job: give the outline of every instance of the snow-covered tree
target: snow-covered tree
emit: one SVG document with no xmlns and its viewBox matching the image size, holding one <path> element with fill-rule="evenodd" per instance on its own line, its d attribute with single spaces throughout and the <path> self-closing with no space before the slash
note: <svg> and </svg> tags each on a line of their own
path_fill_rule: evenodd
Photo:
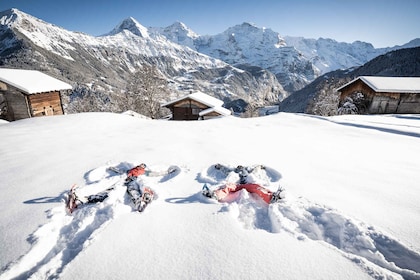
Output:
<svg viewBox="0 0 420 280">
<path fill-rule="evenodd" d="M 336 115 L 339 102 L 339 95 L 336 89 L 342 81 L 343 80 L 332 77 L 332 78 L 325 77 L 319 85 L 312 89 L 313 91 L 313 98 L 309 103 L 307 108 L 305 112 L 311 114 L 319 115 L 324 116 L 329 116 Z"/>
<path fill-rule="evenodd" d="M 73 87 L 73 91 L 69 94 L 64 94 L 62 95 L 65 113 L 95 112 L 111 112 L 116 111 L 112 107 L 110 100 L 110 96 L 105 93 L 99 89 L 93 84 L 88 86 L 89 85 L 85 85 L 77 84 Z"/>
<path fill-rule="evenodd" d="M 168 94 L 167 82 L 155 66 L 143 64 L 142 67 L 135 72 L 127 85 L 127 89 L 124 97 L 119 100 L 120 104 L 120 107 L 126 110 L 132 110 L 136 112 L 152 118 L 160 118 L 163 114 L 160 104 Z"/>
<path fill-rule="evenodd" d="M 367 108 L 366 104 L 366 100 L 364 94 L 360 92 L 356 92 L 345 98 L 338 110 L 338 114 L 342 115 L 343 114 L 362 114 L 366 112 L 366 108 Z"/>
<path fill-rule="evenodd" d="M 354 102 L 351 97 L 347 97 L 344 102 L 342 106 L 338 109 L 338 114 L 342 115 L 345 114 L 358 114 L 358 109 L 354 103 Z"/>
</svg>

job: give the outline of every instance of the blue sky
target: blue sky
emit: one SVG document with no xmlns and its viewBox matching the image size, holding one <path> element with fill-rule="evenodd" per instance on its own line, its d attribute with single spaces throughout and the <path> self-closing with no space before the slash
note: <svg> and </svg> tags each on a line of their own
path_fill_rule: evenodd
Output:
<svg viewBox="0 0 420 280">
<path fill-rule="evenodd" d="M 267 27 L 277 32 L 282 36 L 301 36 L 307 38 L 331 38 L 341 42 L 352 42 L 358 40 L 371 43 L 376 47 L 384 47 L 404 44 L 415 38 L 420 38 L 420 0 L 262 0 L 123 0 L 119 1 L 99 0 L 74 0 L 70 1 L 56 0 L 0 0 L 0 11 L 11 8 L 15 8 L 51 23 L 72 31 L 80 31 L 92 35 L 100 35 L 108 32 L 124 19 L 131 16 L 147 27 L 165 27 L 177 21 L 181 21 L 198 34 L 203 35 L 214 35 L 220 33 L 233 26 L 245 22 L 253 23 L 259 27 Z"/>
</svg>

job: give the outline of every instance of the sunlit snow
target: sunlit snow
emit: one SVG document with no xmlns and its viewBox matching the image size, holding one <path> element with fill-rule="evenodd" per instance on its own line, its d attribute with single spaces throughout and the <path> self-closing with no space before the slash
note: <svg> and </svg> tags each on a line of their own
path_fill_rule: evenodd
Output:
<svg viewBox="0 0 420 280">
<path fill-rule="evenodd" d="M 102 113 L 87 113 L 71 115 L 36 118 L 0 124 L 1 146 L 0 191 L 2 199 L 0 206 L 1 279 L 89 279 L 389 279 L 420 279 L 420 191 L 418 183 L 420 179 L 420 117 L 416 115 L 355 116 L 321 117 L 281 113 L 265 117 L 245 119 L 230 117 L 204 121 L 170 121 L 142 119 L 126 115 Z M 274 190 L 280 185 L 286 189 L 286 198 L 279 203 L 268 205 L 243 190 L 232 197 L 230 202 L 220 203 L 202 196 L 200 192 L 204 182 L 214 189 L 228 180 L 237 180 L 235 172 L 226 178 L 215 176 L 212 166 L 216 163 L 222 163 L 230 166 L 264 164 L 268 169 L 253 175 L 252 180 Z M 181 167 L 181 173 L 172 178 L 147 177 L 143 180 L 157 192 L 158 198 L 142 213 L 134 212 L 119 176 L 109 176 L 106 166 L 132 166 L 144 162 L 153 170 L 164 170 L 173 164 Z M 66 214 L 63 199 L 73 183 L 86 188 L 95 187 L 99 189 L 115 183 L 116 188 L 105 202 L 80 208 L 71 215 Z"/>
</svg>

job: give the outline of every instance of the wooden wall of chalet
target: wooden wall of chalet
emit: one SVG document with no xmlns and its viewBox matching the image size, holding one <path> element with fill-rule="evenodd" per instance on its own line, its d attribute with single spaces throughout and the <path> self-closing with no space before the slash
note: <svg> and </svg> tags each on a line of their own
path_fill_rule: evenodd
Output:
<svg viewBox="0 0 420 280">
<path fill-rule="evenodd" d="M 62 109 L 60 93 L 57 91 L 52 92 L 33 94 L 27 96 L 30 106 L 32 110 L 32 116 L 42 116 L 59 115 L 63 115 L 63 109 Z"/>
<path fill-rule="evenodd" d="M 398 106 L 397 113 L 399 113 L 420 114 L 420 93 L 415 94 L 413 93 L 404 93 L 406 94 L 401 94 L 400 102 Z"/>
<path fill-rule="evenodd" d="M 209 107 L 201 103 L 191 99 L 186 99 L 181 101 L 172 105 L 168 107 L 171 109 L 173 117 L 171 118 L 174 120 L 198 120 L 199 118 L 199 113 L 203 110 L 208 109 Z"/>
<path fill-rule="evenodd" d="M 371 101 L 376 93 L 375 91 L 368 86 L 362 81 L 360 80 L 356 80 L 356 81 L 346 86 L 345 88 L 341 89 L 340 101 L 342 101 L 347 97 L 357 92 L 361 92 L 366 96 L 364 97 L 368 99 Z"/>
<path fill-rule="evenodd" d="M 5 119 L 11 121 L 23 119 L 37 116 L 54 115 L 62 115 L 63 113 L 61 98 L 59 91 L 55 91 L 51 92 L 34 94 L 29 95 L 22 92 L 18 89 L 12 86 L 0 82 L 1 86 L 0 94 L 2 94 L 6 101 L 7 111 Z"/>
<path fill-rule="evenodd" d="M 8 86 L 6 91 L 1 91 L 6 100 L 6 105 L 7 109 L 6 120 L 11 121 L 28 118 L 32 116 L 31 115 L 27 102 L 26 95 L 14 87 Z"/>
<path fill-rule="evenodd" d="M 358 80 L 353 83 L 342 89 L 341 88 L 340 102 L 344 100 L 347 97 L 354 93 L 359 92 L 363 93 L 369 105 L 368 112 L 366 113 L 373 114 L 391 114 L 395 113 L 404 114 L 406 113 L 411 114 L 416 114 L 420 113 L 420 94 L 408 93 L 376 92 L 362 81 Z"/>
</svg>

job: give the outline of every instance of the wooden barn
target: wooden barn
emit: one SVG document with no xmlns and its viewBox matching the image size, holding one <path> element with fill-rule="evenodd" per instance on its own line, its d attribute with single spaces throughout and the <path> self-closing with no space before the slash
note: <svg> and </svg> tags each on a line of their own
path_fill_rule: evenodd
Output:
<svg viewBox="0 0 420 280">
<path fill-rule="evenodd" d="M 357 78 L 337 89 L 337 91 L 341 93 L 340 98 L 340 105 L 348 97 L 358 93 L 362 93 L 364 97 L 366 106 L 366 113 L 371 114 L 391 114 L 395 113 L 402 114 L 416 114 L 420 113 L 420 77 L 390 77 L 368 76 L 361 76 Z"/>
<path fill-rule="evenodd" d="M 172 113 L 172 120 L 202 120 L 217 117 L 224 116 L 228 116 L 231 114 L 230 110 L 222 107 L 223 101 L 213 97 L 201 92 L 195 92 L 164 104 L 162 106 L 170 109 Z"/>
<path fill-rule="evenodd" d="M 40 116 L 57 115 L 62 115 L 63 111 L 60 92 L 73 89 L 70 85 L 38 71 L 31 70 L 11 69 L 0 68 L 0 118 L 10 121 Z"/>
</svg>

